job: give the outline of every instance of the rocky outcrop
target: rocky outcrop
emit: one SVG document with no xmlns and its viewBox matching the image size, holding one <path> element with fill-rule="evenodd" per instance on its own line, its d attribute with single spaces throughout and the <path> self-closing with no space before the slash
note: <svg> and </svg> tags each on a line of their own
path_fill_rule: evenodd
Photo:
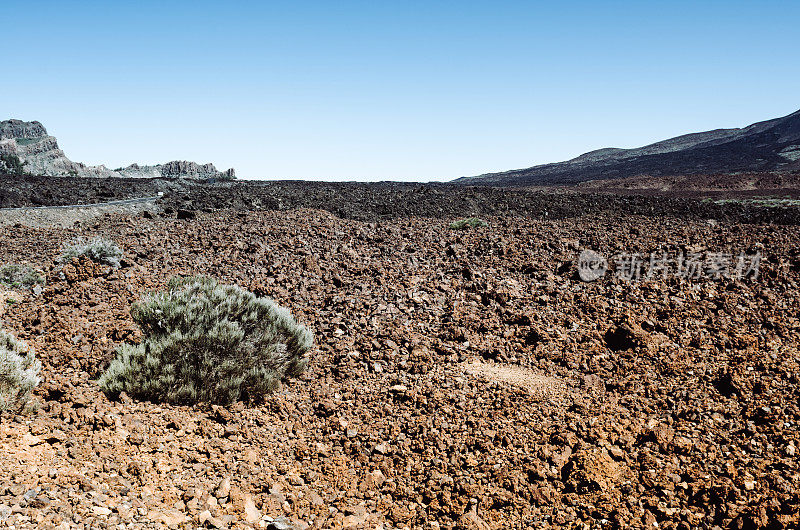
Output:
<svg viewBox="0 0 800 530">
<path fill-rule="evenodd" d="M 212 163 L 200 165 L 194 162 L 182 161 L 174 161 L 152 166 L 141 166 L 134 164 L 126 168 L 114 171 L 102 165 L 90 166 L 68 159 L 58 145 L 56 138 L 48 134 L 44 126 L 38 121 L 27 122 L 15 119 L 0 122 L 0 155 L 13 155 L 23 162 L 23 170 L 31 175 L 52 176 L 106 177 L 165 178 L 182 178 L 206 180 L 230 180 L 235 178 L 235 170 L 218 171 Z M 1 171 L 9 171 L 8 164 L 2 163 L 0 167 Z"/>
<path fill-rule="evenodd" d="M 456 183 L 470 185 L 516 186 L 560 184 L 573 184 L 592 180 L 629 178 L 638 176 L 733 175 L 750 172 L 800 173 L 800 111 L 787 116 L 753 124 L 745 128 L 723 129 L 684 135 L 635 149 L 606 148 L 587 153 L 568 161 L 497 173 L 457 179 Z"/>
<path fill-rule="evenodd" d="M 44 126 L 38 121 L 27 122 L 12 119 L 0 122 L 0 154 L 13 155 L 19 158 L 24 164 L 23 168 L 25 172 L 32 174 L 54 176 L 110 177 L 117 176 L 113 171 L 102 165 L 98 166 L 89 166 L 69 160 L 59 147 L 55 137 L 49 136 Z"/>
<path fill-rule="evenodd" d="M 13 119 L 0 122 L 0 140 L 4 140 L 20 138 L 40 138 L 48 135 L 43 125 L 39 121 L 25 122 L 20 120 Z"/>
<path fill-rule="evenodd" d="M 168 178 L 188 178 L 206 180 L 230 180 L 235 179 L 235 172 L 233 168 L 224 171 L 220 171 L 211 163 L 203 164 L 187 161 L 173 161 L 163 164 L 148 166 L 141 166 L 136 163 L 117 171 L 121 176 L 125 177 L 142 178 L 157 178 L 161 177 Z"/>
</svg>

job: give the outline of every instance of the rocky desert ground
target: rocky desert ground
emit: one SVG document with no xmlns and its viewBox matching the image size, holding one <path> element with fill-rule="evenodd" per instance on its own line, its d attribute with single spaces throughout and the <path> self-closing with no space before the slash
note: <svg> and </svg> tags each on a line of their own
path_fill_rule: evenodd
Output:
<svg viewBox="0 0 800 530">
<path fill-rule="evenodd" d="M 2 418 L 0 425 L 0 525 L 18 528 L 381 528 L 385 529 L 620 528 L 796 528 L 800 522 L 800 406 L 799 233 L 797 208 L 764 208 L 669 198 L 578 195 L 428 186 L 290 184 L 205 187 L 143 181 L 133 193 L 120 183 L 76 180 L 75 194 L 93 186 L 113 186 L 106 199 L 165 191 L 156 211 L 108 213 L 55 226 L 8 224 L 0 228 L 0 263 L 27 263 L 45 272 L 47 284 L 28 290 L 5 288 L 0 298 L 2 326 L 33 346 L 43 365 L 35 412 Z M 177 274 L 206 274 L 275 299 L 315 332 L 316 344 L 307 373 L 287 381 L 262 404 L 173 406 L 122 398 L 111 402 L 94 382 L 120 344 L 141 339 L 129 313 L 130 304 Z M 672 273 L 632 282 L 610 271 L 595 282 L 580 281 L 576 269 L 579 253 L 589 248 L 605 256 L 666 251 L 671 255 L 761 255 L 757 277 L 703 273 L 693 278 Z M 56 265 L 62 244 L 79 236 L 112 237 L 126 252 L 116 270 L 85 260 Z M 77 202 L 63 186 L 9 180 L 3 206 L 50 204 Z M 479 214 L 488 225 L 470 230 L 450 230 L 452 220 Z"/>
</svg>

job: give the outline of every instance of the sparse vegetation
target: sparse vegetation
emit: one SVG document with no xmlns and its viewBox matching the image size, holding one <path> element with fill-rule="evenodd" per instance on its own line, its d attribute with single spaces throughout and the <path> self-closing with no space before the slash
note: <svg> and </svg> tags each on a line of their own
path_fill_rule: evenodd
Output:
<svg viewBox="0 0 800 530">
<path fill-rule="evenodd" d="M 24 168 L 25 163 L 21 161 L 17 155 L 11 154 L 0 154 L 0 171 L 4 171 L 11 175 L 20 176 L 28 175 Z"/>
<path fill-rule="evenodd" d="M 96 262 L 106 264 L 116 268 L 120 266 L 120 261 L 123 255 L 123 251 L 112 240 L 101 237 L 96 237 L 88 240 L 80 238 L 64 245 L 59 261 L 63 262 L 67 262 L 77 257 L 84 256 Z"/>
<path fill-rule="evenodd" d="M 34 352 L 25 342 L 17 340 L 14 336 L 4 330 L 0 329 L 0 412 L 7 411 L 16 412 L 23 409 L 30 401 L 31 392 L 40 381 L 38 375 L 41 368 L 41 363 L 35 359 Z"/>
<path fill-rule="evenodd" d="M 0 283 L 9 287 L 26 289 L 38 284 L 45 284 L 45 279 L 42 274 L 31 267 L 26 265 L 10 264 L 0 266 Z"/>
<path fill-rule="evenodd" d="M 218 175 L 220 176 L 212 177 L 207 179 L 203 179 L 202 182 L 207 184 L 211 184 L 219 182 L 232 182 L 237 180 L 237 176 L 230 176 L 223 174 Z"/>
<path fill-rule="evenodd" d="M 43 139 L 41 138 L 16 138 L 16 143 L 20 146 L 26 146 L 34 144 L 39 142 Z"/>
<path fill-rule="evenodd" d="M 300 375 L 308 364 L 305 355 L 313 344 L 312 334 L 307 328 L 297 323 L 288 310 L 235 285 L 223 285 L 206 276 L 171 279 L 165 291 L 151 294 L 132 306 L 131 315 L 146 336 L 140 345 L 120 345 L 116 357 L 99 380 L 100 387 L 111 397 L 124 392 L 134 397 L 151 401 L 188 404 L 201 401 L 221 404 L 257 400 L 276 388 L 282 377 Z"/>
<path fill-rule="evenodd" d="M 472 217 L 452 222 L 449 226 L 450 229 L 457 230 L 464 230 L 466 229 L 487 226 L 486 222 L 478 218 Z"/>
</svg>

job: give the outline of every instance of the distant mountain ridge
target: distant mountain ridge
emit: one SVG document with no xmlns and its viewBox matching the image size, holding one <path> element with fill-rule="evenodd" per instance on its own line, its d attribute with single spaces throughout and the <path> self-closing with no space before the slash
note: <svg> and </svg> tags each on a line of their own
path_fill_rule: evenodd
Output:
<svg viewBox="0 0 800 530">
<path fill-rule="evenodd" d="M 70 160 L 59 147 L 56 138 L 48 134 L 44 126 L 38 121 L 27 122 L 15 119 L 0 121 L 0 155 L 9 155 L 17 157 L 23 164 L 23 170 L 30 174 L 46 176 L 72 176 L 105 178 L 110 177 L 117 177 L 215 179 L 235 179 L 235 172 L 233 168 L 219 172 L 213 164 L 199 164 L 187 161 L 174 161 L 151 166 L 140 166 L 136 164 L 116 170 L 111 170 L 103 165 L 91 166 Z M 11 170 L 5 161 L 0 160 L 0 172 Z"/>
<path fill-rule="evenodd" d="M 571 184 L 592 180 L 625 178 L 645 175 L 656 176 L 703 174 L 731 174 L 743 172 L 800 172 L 800 110 L 784 117 L 753 124 L 745 128 L 721 129 L 684 135 L 634 149 L 606 148 L 589 152 L 564 162 L 540 165 L 529 168 L 455 179 L 455 183 L 469 185 L 524 186 L 531 185 Z"/>
</svg>

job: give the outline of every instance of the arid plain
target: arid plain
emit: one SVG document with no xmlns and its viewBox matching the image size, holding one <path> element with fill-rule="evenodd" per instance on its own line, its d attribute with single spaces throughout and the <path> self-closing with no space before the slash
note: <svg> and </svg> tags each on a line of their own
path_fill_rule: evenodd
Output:
<svg viewBox="0 0 800 530">
<path fill-rule="evenodd" d="M 0 262 L 26 263 L 45 272 L 46 285 L 30 290 L 6 288 L 0 299 L 0 316 L 6 328 L 34 347 L 43 365 L 36 412 L 2 419 L 0 465 L 11 479 L 0 487 L 0 521 L 20 527 L 63 528 L 213 527 L 300 528 L 654 528 L 791 528 L 800 524 L 799 407 L 800 259 L 797 209 L 642 197 L 530 194 L 513 191 L 403 185 L 392 192 L 364 186 L 281 184 L 258 193 L 285 197 L 276 205 L 235 187 L 179 189 L 167 182 L 153 211 L 109 213 L 48 226 L 15 221 L 0 230 Z M 305 375 L 287 381 L 261 404 L 174 406 L 130 399 L 109 400 L 94 382 L 121 344 L 142 339 L 129 313 L 130 304 L 179 274 L 205 274 L 275 299 L 314 331 L 316 343 Z M 761 256 L 757 276 L 712 275 L 706 266 L 693 278 L 670 269 L 661 276 L 628 280 L 612 269 L 595 282 L 581 282 L 576 269 L 579 253 L 587 248 L 604 255 L 694 255 Z M 63 242 L 91 234 L 113 238 L 125 252 L 119 269 L 84 260 L 55 264 Z M 451 230 L 452 220 L 478 214 L 488 225 L 468 230 Z M 23 206 L 31 194 L 20 184 L 6 206 Z M 55 204 L 70 192 L 36 185 Z M 296 204 L 299 197 L 317 197 L 316 204 Z M 125 196 L 107 192 L 102 200 Z"/>
</svg>

